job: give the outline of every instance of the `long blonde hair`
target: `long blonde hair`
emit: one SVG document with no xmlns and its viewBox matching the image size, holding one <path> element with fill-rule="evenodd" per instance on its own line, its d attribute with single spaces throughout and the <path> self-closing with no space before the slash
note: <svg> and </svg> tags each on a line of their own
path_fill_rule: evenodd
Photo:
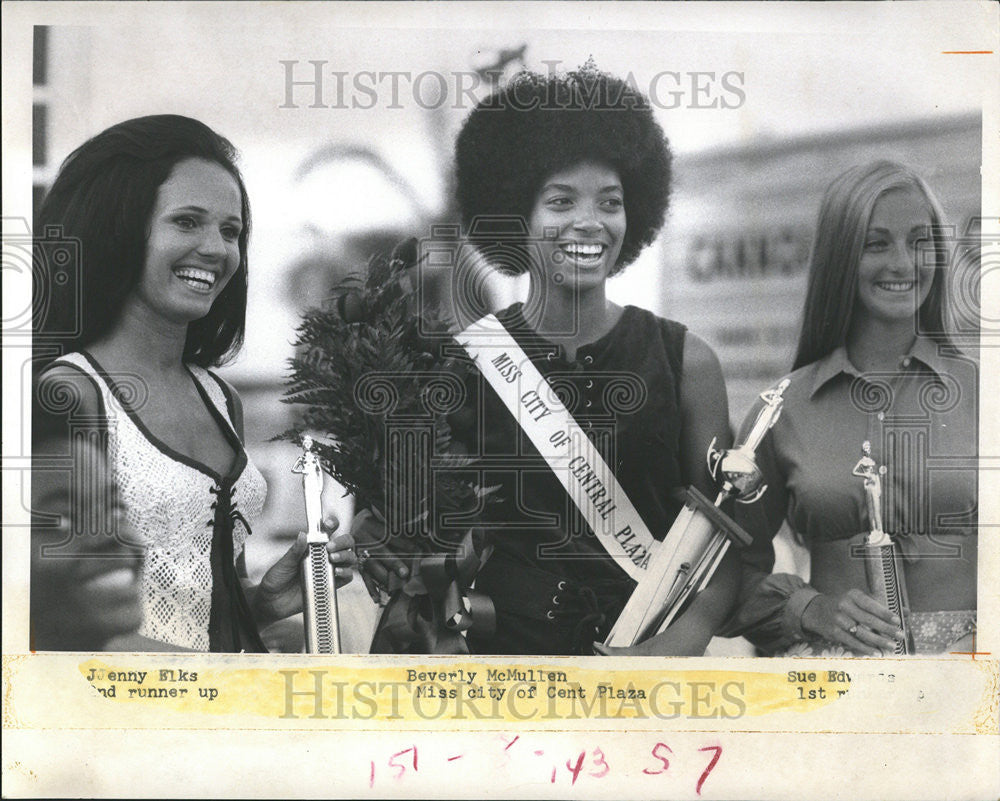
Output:
<svg viewBox="0 0 1000 801">
<path fill-rule="evenodd" d="M 873 208 L 877 200 L 889 190 L 914 189 L 924 197 L 930 212 L 935 271 L 931 288 L 917 315 L 918 329 L 921 333 L 937 337 L 945 337 L 945 268 L 948 263 L 948 249 L 943 239 L 943 213 L 939 203 L 924 180 L 909 167 L 892 161 L 882 160 L 851 168 L 835 179 L 828 188 L 822 202 L 811 254 L 803 320 L 793 369 L 815 362 L 845 343 L 851 325 L 856 297 L 858 268 Z"/>
</svg>

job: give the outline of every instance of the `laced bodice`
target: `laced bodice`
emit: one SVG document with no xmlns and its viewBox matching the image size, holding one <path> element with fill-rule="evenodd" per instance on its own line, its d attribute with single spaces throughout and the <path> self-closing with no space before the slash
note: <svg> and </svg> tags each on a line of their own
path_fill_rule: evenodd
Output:
<svg viewBox="0 0 1000 801">
<path fill-rule="evenodd" d="M 248 457 L 232 426 L 231 402 L 222 382 L 208 371 L 194 365 L 187 367 L 206 406 L 234 448 L 236 457 L 226 476 L 174 450 L 152 435 L 141 419 L 142 391 L 133 377 L 108 375 L 89 354 L 75 353 L 59 359 L 56 364 L 69 364 L 87 375 L 98 389 L 108 430 L 108 457 L 127 518 L 147 545 L 140 584 L 144 619 L 139 633 L 153 639 L 195 650 L 226 650 L 227 633 L 217 634 L 231 625 L 212 606 L 227 606 L 226 616 L 249 614 L 233 569 L 219 567 L 220 558 L 235 564 L 262 510 L 266 494 L 266 481 Z M 218 603 L 222 593 L 234 601 Z"/>
</svg>

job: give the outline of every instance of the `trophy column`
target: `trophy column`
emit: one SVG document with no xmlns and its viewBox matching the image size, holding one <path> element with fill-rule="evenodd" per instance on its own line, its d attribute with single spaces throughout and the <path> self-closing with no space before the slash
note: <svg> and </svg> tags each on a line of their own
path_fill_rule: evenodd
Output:
<svg viewBox="0 0 1000 801">
<path fill-rule="evenodd" d="M 322 509 L 323 474 L 318 456 L 312 451 L 313 441 L 306 435 L 302 440 L 303 452 L 291 471 L 302 475 L 307 523 L 307 553 L 303 561 L 301 574 L 303 594 L 303 605 L 306 653 L 340 654 L 341 649 L 338 608 L 333 569 L 327 552 L 328 537 L 321 527 Z"/>
<path fill-rule="evenodd" d="M 915 650 L 912 635 L 906 617 L 908 602 L 903 569 L 898 547 L 889 534 L 883 530 L 882 517 L 882 479 L 886 471 L 885 466 L 878 466 L 871 455 L 871 443 L 865 440 L 862 447 L 862 456 L 851 473 L 863 479 L 870 530 L 862 547 L 869 592 L 898 617 L 904 636 L 901 641 L 897 641 L 894 653 L 898 655 L 913 654 Z"/>
</svg>

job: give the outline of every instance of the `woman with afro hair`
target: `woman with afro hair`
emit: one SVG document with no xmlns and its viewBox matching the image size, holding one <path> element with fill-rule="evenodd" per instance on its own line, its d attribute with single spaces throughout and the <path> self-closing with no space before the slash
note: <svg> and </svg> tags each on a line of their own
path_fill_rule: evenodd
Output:
<svg viewBox="0 0 1000 801">
<path fill-rule="evenodd" d="M 606 280 L 624 270 L 659 233 L 669 201 L 671 150 L 645 97 L 619 79 L 587 67 L 573 73 L 546 76 L 523 71 L 476 106 L 463 125 L 456 143 L 457 195 L 465 236 L 476 251 L 465 267 L 481 275 L 483 260 L 504 273 L 529 274 L 528 298 L 495 314 L 592 440 L 654 537 L 662 540 L 682 506 L 674 491 L 692 484 L 708 495 L 713 488 L 705 467 L 705 452 L 715 437 L 723 448 L 730 442 L 726 393 L 718 361 L 710 348 L 681 325 L 634 306 L 622 307 L 607 299 Z M 467 634 L 469 650 L 478 654 L 567 655 L 611 651 L 602 645 L 636 584 L 604 548 L 499 396 L 473 367 L 463 408 L 448 419 L 454 441 L 476 458 L 482 485 L 497 488 L 477 519 L 494 550 L 476 577 L 474 589 L 492 599 L 496 630 L 485 634 L 475 626 Z M 729 558 L 689 608 L 665 633 L 624 651 L 636 654 L 701 655 L 735 599 L 739 565 Z M 457 317 L 476 320 L 483 304 L 478 297 L 452 297 Z M 403 566 L 394 557 L 367 560 L 372 579 Z"/>
<path fill-rule="evenodd" d="M 664 221 L 670 187 L 672 154 L 646 98 L 621 80 L 588 67 L 563 75 L 520 74 L 477 106 L 465 122 L 456 144 L 458 202 L 470 241 L 498 269 L 529 273 L 529 297 L 497 315 L 595 444 L 655 538 L 662 539 L 682 506 L 672 491 L 692 484 L 708 495 L 714 488 L 705 468 L 705 453 L 714 436 L 725 448 L 730 439 L 726 393 L 718 361 L 709 346 L 679 325 L 634 306 L 619 306 L 606 297 L 607 279 L 623 271 L 656 237 Z M 455 433 L 488 462 L 517 461 L 517 468 L 502 467 L 484 476 L 486 486 L 500 485 L 499 502 L 487 506 L 493 554 L 477 577 L 476 589 L 491 596 L 496 612 L 496 632 L 490 636 L 469 635 L 470 648 L 477 653 L 538 654 L 587 654 L 606 637 L 636 585 L 600 545 L 565 491 L 491 388 L 482 381 L 472 392 L 465 419 L 453 422 Z M 628 650 L 637 654 L 701 655 L 734 600 L 738 573 L 735 562 L 725 564 L 684 615 L 663 634 Z"/>
</svg>

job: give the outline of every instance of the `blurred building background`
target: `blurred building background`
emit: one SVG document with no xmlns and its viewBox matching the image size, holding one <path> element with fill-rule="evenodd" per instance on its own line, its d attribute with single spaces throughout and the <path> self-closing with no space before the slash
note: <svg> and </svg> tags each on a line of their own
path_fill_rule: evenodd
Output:
<svg viewBox="0 0 1000 801">
<path fill-rule="evenodd" d="M 403 237 L 425 235 L 432 222 L 451 219 L 450 164 L 453 139 L 471 103 L 489 89 L 488 71 L 507 74 L 523 65 L 544 70 L 551 61 L 568 70 L 592 55 L 601 69 L 632 75 L 640 89 L 655 86 L 668 72 L 678 93 L 656 111 L 675 148 L 675 183 L 667 225 L 659 240 L 611 286 L 612 298 L 682 321 L 713 345 L 722 362 L 736 425 L 757 395 L 790 368 L 805 285 L 805 266 L 820 198 L 827 183 L 847 167 L 881 156 L 913 164 L 939 195 L 951 222 L 963 232 L 980 210 L 981 88 L 953 62 L 929 66 L 919 46 L 894 48 L 892 60 L 859 33 L 856 53 L 841 42 L 829 49 L 811 37 L 714 36 L 696 41 L 657 32 L 568 33 L 558 31 L 413 37 L 413 31 L 391 31 L 239 27 L 214 35 L 178 21 L 151 27 L 36 27 L 34 37 L 34 193 L 36 205 L 71 149 L 114 122 L 148 113 L 179 113 L 199 118 L 235 142 L 254 209 L 247 343 L 239 359 L 221 372 L 240 389 L 246 410 L 248 449 L 269 482 L 268 506 L 247 554 L 255 578 L 280 553 L 303 523 L 300 485 L 289 472 L 296 449 L 269 439 L 290 425 L 292 409 L 278 402 L 300 310 L 321 301 L 333 283 Z M 375 613 L 358 586 L 348 605 L 348 645 L 363 650 Z M 370 108 L 368 94 L 343 92 L 360 71 L 403 74 L 398 95 L 384 79 Z M 412 79 L 426 72 L 443 76 L 448 102 L 417 102 Z M 732 92 L 709 103 L 723 75 L 739 74 L 744 100 Z M 786 546 L 778 557 L 784 567 L 806 571 L 801 552 Z M 452 79 L 459 73 L 480 75 L 481 85 L 462 96 Z M 926 69 L 953 70 L 931 88 L 920 77 Z M 708 94 L 697 92 L 689 71 L 711 76 Z M 352 505 L 334 489 L 339 514 L 348 522 Z M 504 288 L 512 300 L 523 288 L 511 281 Z M 719 653 L 739 652 L 739 646 L 719 644 Z M 315 61 L 325 76 L 317 89 Z"/>
</svg>

